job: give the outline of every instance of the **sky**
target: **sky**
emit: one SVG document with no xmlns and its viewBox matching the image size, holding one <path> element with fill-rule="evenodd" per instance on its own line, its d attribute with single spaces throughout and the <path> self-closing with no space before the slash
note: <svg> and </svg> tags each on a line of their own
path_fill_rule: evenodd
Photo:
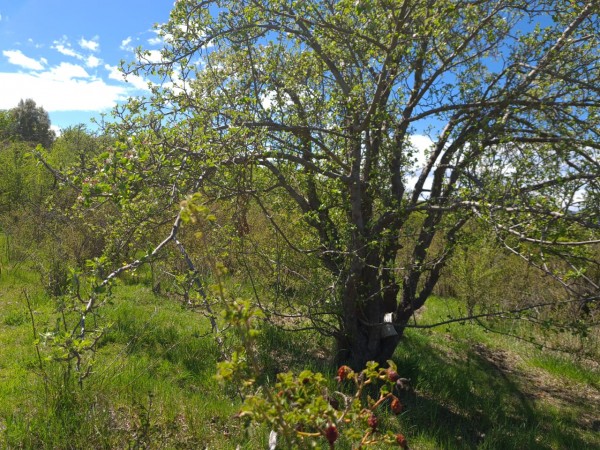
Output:
<svg viewBox="0 0 600 450">
<path fill-rule="evenodd" d="M 53 128 L 58 131 L 72 125 L 85 124 L 90 129 L 95 129 L 90 120 L 110 111 L 114 105 L 132 96 L 141 95 L 147 92 L 147 82 L 141 78 L 129 77 L 127 83 L 118 69 L 121 61 L 134 61 L 134 48 L 141 46 L 157 55 L 162 43 L 153 30 L 153 24 L 166 22 L 175 0 L 0 0 L 0 110 L 14 108 L 21 99 L 31 98 L 48 112 Z M 421 166 L 425 162 L 424 150 L 433 143 L 428 137 L 417 135 L 411 138 L 419 152 L 417 157 Z"/>
<path fill-rule="evenodd" d="M 48 112 L 54 129 L 60 129 L 82 123 L 93 129 L 91 118 L 99 118 L 102 112 L 108 113 L 115 104 L 131 96 L 143 95 L 147 88 L 146 80 L 130 76 L 126 82 L 118 69 L 121 60 L 130 61 L 134 59 L 134 49 L 139 46 L 156 51 L 161 48 L 161 43 L 153 29 L 153 24 L 167 22 L 174 0 L 0 0 L 0 110 L 16 107 L 20 99 L 31 98 Z"/>
</svg>

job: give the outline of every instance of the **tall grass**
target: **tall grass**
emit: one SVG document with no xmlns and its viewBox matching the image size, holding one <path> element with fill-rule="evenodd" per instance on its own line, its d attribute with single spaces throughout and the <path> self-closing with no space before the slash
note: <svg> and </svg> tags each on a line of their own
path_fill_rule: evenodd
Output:
<svg viewBox="0 0 600 450">
<path fill-rule="evenodd" d="M 207 320 L 201 313 L 193 312 L 168 299 L 154 294 L 149 286 L 128 280 L 115 288 L 113 302 L 103 308 L 101 320 L 110 325 L 109 332 L 101 339 L 92 375 L 81 386 L 64 377 L 62 365 L 37 359 L 33 328 L 23 292 L 27 290 L 38 334 L 51 326 L 55 316 L 55 304 L 39 286 L 39 278 L 24 266 L 14 267 L 3 258 L 0 283 L 0 448 L 59 449 L 170 448 L 250 449 L 267 448 L 268 429 L 247 429 L 243 421 L 235 417 L 241 402 L 235 390 L 223 388 L 214 378 L 219 352 Z M 402 376 L 410 379 L 410 387 L 402 396 L 407 409 L 399 416 L 385 415 L 382 426 L 398 422 L 414 449 L 600 449 L 599 425 L 600 373 L 597 365 L 573 355 L 544 350 L 502 334 L 490 333 L 471 322 L 428 329 L 409 329 L 394 358 Z M 288 333 L 266 323 L 258 342 L 264 372 L 260 383 L 270 383 L 278 372 L 308 368 L 332 375 L 327 352 L 332 342 L 312 333 Z M 423 325 L 459 315 L 467 306 L 456 300 L 431 298 L 417 323 Z M 588 345 L 598 345 L 597 337 L 593 335 Z"/>
</svg>

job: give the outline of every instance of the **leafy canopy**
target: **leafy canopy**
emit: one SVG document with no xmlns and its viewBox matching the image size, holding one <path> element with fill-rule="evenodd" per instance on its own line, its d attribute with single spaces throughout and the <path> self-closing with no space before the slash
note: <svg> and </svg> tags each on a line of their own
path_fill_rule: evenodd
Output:
<svg viewBox="0 0 600 450">
<path fill-rule="evenodd" d="M 324 327 L 337 337 L 341 351 L 360 363 L 370 359 L 385 361 L 398 341 L 387 343 L 381 332 L 384 314 L 393 311 L 398 334 L 432 292 L 468 223 L 477 220 L 491 229 L 505 248 L 563 283 L 568 295 L 581 295 L 562 276 L 591 262 L 584 249 L 598 242 L 600 79 L 598 2 L 393 0 L 229 1 L 178 0 L 168 22 L 158 27 L 164 43 L 159 62 L 144 50 L 126 72 L 154 79 L 148 99 L 134 99 L 115 113 L 121 120 L 110 130 L 122 140 L 103 168 L 105 178 L 95 190 L 125 203 L 144 199 L 153 211 L 171 211 L 182 197 L 200 190 L 207 202 L 234 198 L 237 219 L 253 207 L 262 212 L 278 235 L 297 253 L 316 257 L 329 276 L 331 301 L 317 297 L 307 310 L 312 317 L 334 317 Z M 308 230 L 298 240 L 288 234 L 290 216 L 301 217 Z M 584 291 L 590 299 L 597 295 L 598 284 L 588 277 Z M 429 138 L 427 149 L 415 148 L 417 134 Z M 549 256 L 562 264 L 547 264 Z"/>
</svg>

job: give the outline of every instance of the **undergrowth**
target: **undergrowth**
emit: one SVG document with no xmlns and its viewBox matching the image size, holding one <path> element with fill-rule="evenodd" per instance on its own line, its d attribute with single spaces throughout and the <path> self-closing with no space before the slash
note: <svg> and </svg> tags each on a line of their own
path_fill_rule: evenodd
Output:
<svg viewBox="0 0 600 450">
<path fill-rule="evenodd" d="M 103 320 L 112 325 L 99 342 L 92 373 L 82 386 L 65 379 L 58 365 L 37 357 L 33 325 L 40 334 L 55 316 L 55 303 L 37 286 L 35 278 L 24 264 L 14 269 L 4 263 L 0 278 L 0 429 L 0 448 L 14 449 L 179 448 L 243 449 L 266 448 L 269 429 L 246 428 L 244 422 L 236 417 L 241 404 L 237 390 L 220 386 L 214 377 L 219 354 L 207 318 L 153 293 L 150 286 L 130 282 L 116 286 L 113 301 L 102 310 Z M 401 415 L 384 418 L 383 426 L 398 421 L 413 449 L 584 449 L 600 448 L 598 405 L 600 401 L 600 371 L 588 358 L 569 353 L 552 351 L 497 333 L 490 332 L 473 322 L 464 324 L 456 323 L 429 329 L 409 329 L 394 358 L 401 376 L 411 380 L 403 401 L 406 407 Z M 277 373 L 307 369 L 322 372 L 334 383 L 326 351 L 332 343 L 311 333 L 286 333 L 266 323 L 257 342 L 263 377 L 258 383 L 273 383 Z M 431 298 L 416 324 L 425 325 L 458 314 L 462 306 L 459 301 Z M 598 335 L 591 335 L 586 345 L 598 345 Z M 31 301 L 31 312 L 26 305 L 26 294 Z"/>
</svg>

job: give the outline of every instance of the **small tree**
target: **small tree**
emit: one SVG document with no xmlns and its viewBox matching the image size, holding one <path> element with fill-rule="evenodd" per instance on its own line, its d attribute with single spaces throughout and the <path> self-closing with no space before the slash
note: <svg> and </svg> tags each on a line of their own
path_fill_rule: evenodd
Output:
<svg viewBox="0 0 600 450">
<path fill-rule="evenodd" d="M 557 279 L 574 270 L 587 282 L 586 298 L 598 298 L 597 280 L 585 279 L 586 247 L 598 242 L 599 140 L 600 114 L 599 9 L 598 2 L 383 0 L 294 1 L 284 0 L 178 0 L 167 23 L 158 27 L 164 43 L 159 63 L 145 51 L 126 72 L 160 79 L 148 99 L 134 99 L 115 112 L 121 120 L 112 130 L 123 140 L 104 169 L 103 193 L 155 203 L 162 198 L 165 209 L 190 192 L 201 191 L 207 201 L 235 198 L 263 212 L 276 232 L 296 252 L 316 258 L 331 277 L 330 299 L 314 303 L 311 317 L 329 317 L 330 332 L 336 337 L 338 358 L 360 368 L 369 360 L 383 362 L 390 357 L 415 312 L 425 304 L 469 220 L 486 222 L 505 248 Z M 300 239 L 284 234 L 289 215 L 302 216 L 308 235 Z M 414 136 L 427 134 L 431 143 L 421 156 Z M 383 324 L 385 313 L 394 313 L 395 333 Z M 565 264 L 553 267 L 548 258 L 560 258 Z"/>
</svg>

